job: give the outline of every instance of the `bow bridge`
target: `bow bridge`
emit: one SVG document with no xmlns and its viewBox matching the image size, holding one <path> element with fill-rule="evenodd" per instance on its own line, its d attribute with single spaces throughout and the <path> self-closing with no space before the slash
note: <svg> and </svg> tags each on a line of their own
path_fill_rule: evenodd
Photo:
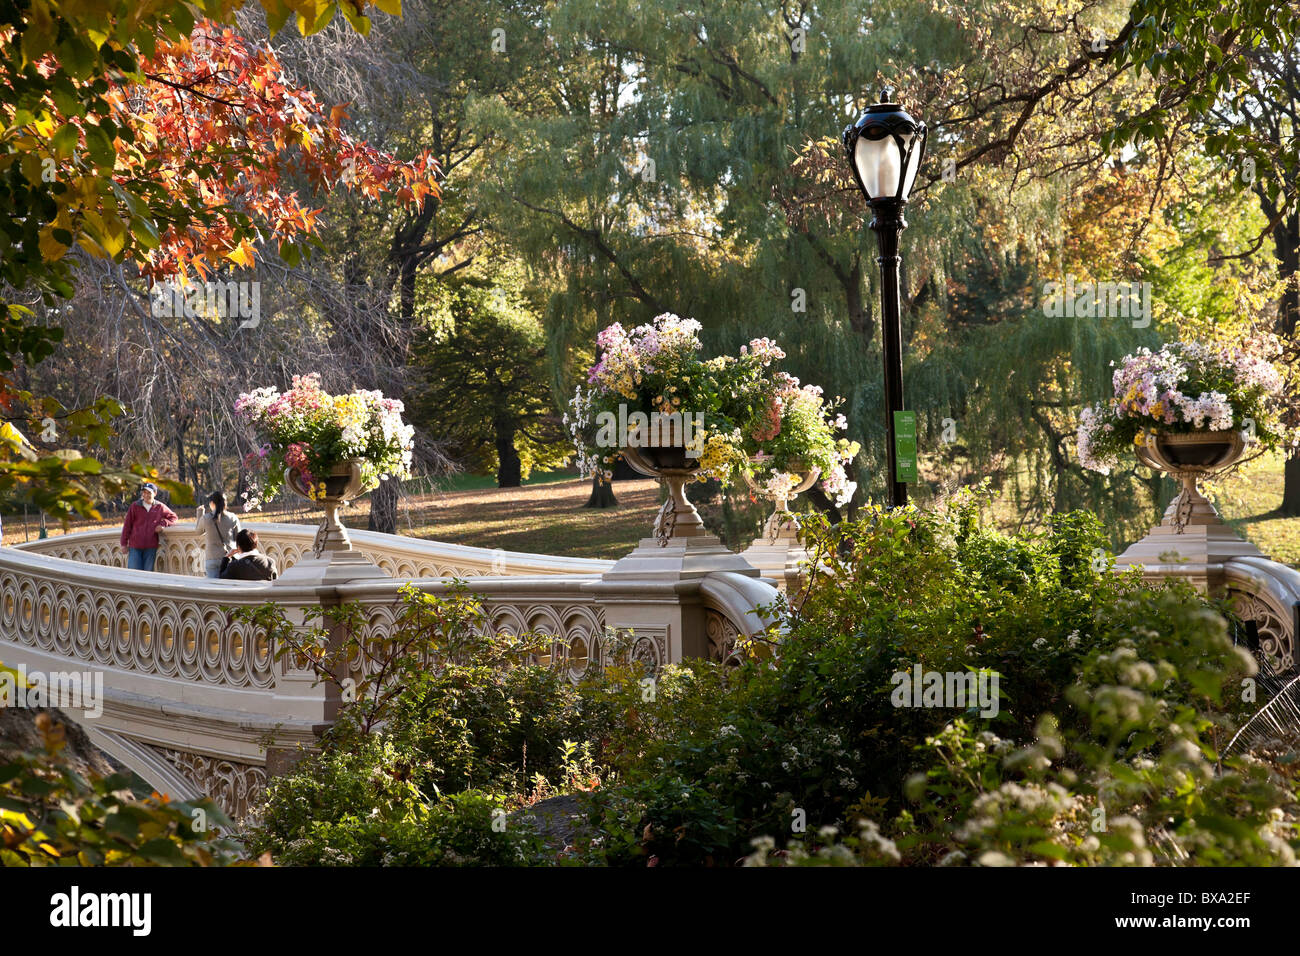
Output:
<svg viewBox="0 0 1300 956">
<path fill-rule="evenodd" d="M 278 661 L 266 635 L 231 617 L 231 609 L 276 601 L 295 624 L 322 607 L 354 602 L 364 608 L 366 633 L 388 630 L 399 607 L 399 587 L 410 582 L 429 593 L 445 593 L 461 578 L 485 605 L 488 628 L 553 635 L 555 655 L 573 680 L 607 661 L 611 646 L 631 647 L 632 658 L 653 668 L 694 656 L 734 663 L 737 641 L 778 626 L 770 607 L 796 577 L 797 561 L 767 544 L 736 556 L 695 525 L 681 522 L 666 536 L 660 529 L 619 562 L 508 552 L 356 531 L 347 563 L 330 565 L 312 554 L 315 528 L 292 524 L 256 523 L 263 549 L 288 573 L 276 582 L 217 581 L 202 576 L 201 541 L 190 522 L 164 530 L 155 574 L 125 570 L 116 529 L 68 534 L 0 550 L 0 662 L 39 673 L 103 673 L 103 713 L 92 718 L 70 709 L 92 741 L 158 790 L 183 800 L 209 795 L 237 818 L 249 815 L 270 774 L 281 773 L 338 713 L 338 688 L 319 683 L 286 654 Z M 1283 672 L 1297 669 L 1296 642 L 1300 629 L 1300 572 L 1264 557 L 1207 513 L 1199 525 L 1171 516 L 1118 559 L 1118 570 L 1139 563 L 1148 578 L 1176 576 L 1231 599 L 1246 628 L 1241 640 Z"/>
</svg>

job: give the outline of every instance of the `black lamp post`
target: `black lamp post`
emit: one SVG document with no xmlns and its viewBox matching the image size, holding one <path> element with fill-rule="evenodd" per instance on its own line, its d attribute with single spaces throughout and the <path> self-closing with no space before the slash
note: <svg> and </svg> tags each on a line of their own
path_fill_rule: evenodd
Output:
<svg viewBox="0 0 1300 956">
<path fill-rule="evenodd" d="M 899 104 L 892 102 L 893 89 L 885 86 L 878 103 L 871 105 L 857 122 L 844 129 L 843 140 L 854 177 L 874 214 L 870 227 L 877 233 L 880 254 L 877 258 L 881 276 L 882 331 L 891 505 L 897 507 L 907 503 L 906 482 L 898 481 L 895 412 L 903 410 L 903 395 L 899 285 L 899 233 L 908 225 L 902 214 L 924 154 L 927 129 L 907 114 Z"/>
</svg>

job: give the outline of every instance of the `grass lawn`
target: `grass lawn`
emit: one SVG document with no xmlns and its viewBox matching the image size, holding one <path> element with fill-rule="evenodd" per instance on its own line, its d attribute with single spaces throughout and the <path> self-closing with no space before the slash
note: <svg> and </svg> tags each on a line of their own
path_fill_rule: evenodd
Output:
<svg viewBox="0 0 1300 956">
<path fill-rule="evenodd" d="M 1251 541 L 1272 559 L 1295 566 L 1300 566 L 1300 517 L 1283 518 L 1270 515 L 1281 504 L 1283 488 L 1283 461 L 1280 455 L 1270 455 L 1251 461 L 1236 469 L 1227 477 L 1205 491 L 1224 517 L 1239 533 Z"/>
</svg>

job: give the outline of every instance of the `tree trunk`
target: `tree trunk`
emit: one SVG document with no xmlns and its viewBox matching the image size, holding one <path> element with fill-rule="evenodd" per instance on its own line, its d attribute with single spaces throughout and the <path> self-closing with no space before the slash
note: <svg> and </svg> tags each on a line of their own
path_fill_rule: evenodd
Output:
<svg viewBox="0 0 1300 956">
<path fill-rule="evenodd" d="M 400 481 L 394 477 L 382 482 L 370 493 L 370 512 L 368 524 L 368 530 L 392 534 L 396 534 L 398 501 L 399 497 Z"/>
<path fill-rule="evenodd" d="M 1291 517 L 1300 516 L 1300 454 L 1287 458 L 1284 468 L 1284 482 L 1283 499 L 1278 511 L 1279 515 Z"/>
<path fill-rule="evenodd" d="M 1297 333 L 1300 329 L 1300 215 L 1292 214 L 1274 229 L 1275 251 L 1279 266 L 1279 277 L 1288 280 L 1281 297 L 1278 320 L 1279 332 L 1287 356 L 1294 356 L 1300 353 L 1300 343 L 1297 339 Z M 1278 514 L 1293 517 L 1300 516 L 1300 452 L 1293 452 L 1285 463 L 1283 498 Z M 1294 402 L 1300 399 L 1293 395 L 1289 399 Z"/>
<path fill-rule="evenodd" d="M 856 260 L 843 286 L 846 299 L 846 307 L 851 329 L 863 337 L 864 342 L 870 342 L 874 336 L 875 324 L 873 319 L 871 302 L 863 294 L 864 278 L 862 272 L 861 260 Z"/>
<path fill-rule="evenodd" d="M 514 445 L 515 429 L 513 423 L 506 421 L 498 421 L 495 426 L 498 463 L 497 478 L 499 488 L 518 487 L 522 485 L 522 468 L 521 461 Z"/>
<path fill-rule="evenodd" d="M 187 468 L 187 464 L 184 445 L 184 436 L 185 430 L 178 420 L 175 427 L 175 439 L 177 462 L 177 480 L 182 481 L 186 480 Z"/>
<path fill-rule="evenodd" d="M 610 508 L 617 507 L 618 503 L 613 491 L 612 483 L 601 481 L 600 476 L 596 474 L 592 480 L 592 490 L 589 499 L 582 507 L 587 508 Z"/>
</svg>

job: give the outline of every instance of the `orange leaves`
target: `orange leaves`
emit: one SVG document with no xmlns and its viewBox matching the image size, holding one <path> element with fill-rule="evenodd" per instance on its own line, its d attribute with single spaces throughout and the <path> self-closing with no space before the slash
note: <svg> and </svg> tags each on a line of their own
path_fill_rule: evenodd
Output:
<svg viewBox="0 0 1300 956">
<path fill-rule="evenodd" d="M 139 254 L 145 273 L 155 279 L 211 268 L 223 258 L 245 269 L 256 265 L 256 243 L 278 244 L 315 231 L 319 210 L 308 207 L 295 191 L 279 188 L 284 181 L 306 181 L 314 189 L 329 190 L 343 185 L 375 200 L 389 194 L 403 204 L 421 205 L 429 195 L 438 196 L 438 166 L 427 154 L 405 163 L 350 136 L 342 127 L 348 115 L 343 104 L 325 108 L 310 89 L 291 86 L 274 56 L 231 31 L 201 20 L 190 35 L 173 41 L 160 37 L 153 57 L 142 62 L 143 72 L 152 79 L 144 86 L 120 86 L 112 92 L 116 121 L 137 131 L 127 170 L 119 168 L 119 182 L 129 182 L 134 170 L 147 165 L 150 181 L 161 186 L 172 203 L 169 219 L 183 227 L 163 230 L 154 249 Z"/>
<path fill-rule="evenodd" d="M 194 272 L 204 275 L 226 262 L 241 268 L 255 267 L 259 248 L 280 248 L 316 231 L 320 209 L 311 205 L 307 192 L 351 188 L 368 198 L 418 206 L 439 195 L 437 163 L 426 153 L 406 163 L 351 136 L 343 127 L 348 117 L 345 105 L 324 106 L 311 90 L 290 84 L 274 55 L 227 29 L 202 20 L 186 37 L 157 36 L 153 55 L 141 61 L 142 85 L 120 75 L 105 95 L 107 115 L 64 115 L 53 100 L 24 124 L 33 143 L 22 170 L 32 182 L 49 181 L 40 157 L 47 157 L 58 180 L 70 187 L 61 193 L 59 217 L 39 234 L 39 248 L 46 261 L 60 260 L 74 243 L 100 257 L 133 256 L 148 277 L 158 280 Z M 45 54 L 44 65 L 57 70 L 53 54 Z"/>
</svg>

